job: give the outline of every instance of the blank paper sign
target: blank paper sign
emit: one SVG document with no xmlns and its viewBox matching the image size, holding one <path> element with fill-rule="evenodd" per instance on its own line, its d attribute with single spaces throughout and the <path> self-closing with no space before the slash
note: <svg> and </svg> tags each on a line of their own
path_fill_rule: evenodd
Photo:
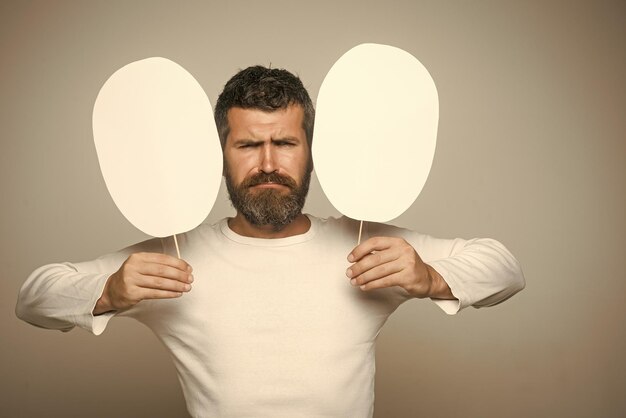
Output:
<svg viewBox="0 0 626 418">
<path fill-rule="evenodd" d="M 93 134 L 100 166 L 108 189 L 116 205 L 128 220 L 140 230 L 152 236 L 163 237 L 187 231 L 199 225 L 206 217 L 214 204 L 221 181 L 222 167 L 222 155 L 211 105 L 204 91 L 197 81 L 181 66 L 165 58 L 153 57 L 128 64 L 114 73 L 106 82 L 97 96 L 93 113 Z"/>
<path fill-rule="evenodd" d="M 439 110 L 437 93 L 434 81 L 424 66 L 412 55 L 398 48 L 375 44 L 362 44 L 350 50 L 335 63 L 324 80 L 318 95 L 313 147 L 315 170 L 323 190 L 334 207 L 343 214 L 357 220 L 386 222 L 402 214 L 415 200 L 423 188 L 431 168 L 435 150 Z"/>
</svg>

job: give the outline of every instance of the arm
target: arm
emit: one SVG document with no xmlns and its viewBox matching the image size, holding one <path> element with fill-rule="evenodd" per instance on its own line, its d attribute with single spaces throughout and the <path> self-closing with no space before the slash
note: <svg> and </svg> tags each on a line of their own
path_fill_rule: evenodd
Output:
<svg viewBox="0 0 626 418">
<path fill-rule="evenodd" d="M 487 307 L 496 305 L 508 299 L 525 288 L 525 279 L 519 263 L 503 244 L 493 239 L 475 239 L 467 240 L 457 239 L 452 241 L 449 255 L 432 259 L 429 264 L 441 274 L 459 301 L 457 305 L 444 301 L 435 301 L 446 313 L 453 314 L 466 307 L 471 306 L 477 308 Z"/>
<path fill-rule="evenodd" d="M 115 313 L 95 317 L 92 312 L 97 300 L 100 296 L 109 277 L 108 273 L 98 272 L 88 273 L 79 271 L 76 265 L 69 263 L 56 263 L 42 266 L 31 273 L 20 290 L 15 312 L 19 318 L 33 325 L 44 328 L 68 331 L 78 326 L 98 335 L 102 333 L 108 321 Z"/>
<path fill-rule="evenodd" d="M 453 314 L 468 306 L 481 307 L 494 305 L 505 300 L 525 287 L 525 281 L 518 262 L 503 245 L 493 239 L 453 240 L 442 240 L 394 227 L 393 231 L 374 231 L 386 233 L 391 232 L 398 237 L 390 237 L 378 236 L 367 240 L 351 252 L 349 260 L 354 263 L 347 273 L 362 290 L 366 291 L 383 287 L 398 286 L 405 292 L 407 297 L 432 298 L 447 314 Z"/>
<path fill-rule="evenodd" d="M 117 312 L 130 308 L 142 300 L 177 297 L 189 290 L 192 279 L 190 266 L 182 260 L 163 254 L 142 251 L 155 251 L 163 250 L 159 240 L 150 240 L 94 260 L 80 263 L 65 263 L 45 265 L 35 270 L 27 279 L 20 291 L 16 308 L 16 315 L 23 320 L 39 327 L 69 331 L 76 325 L 98 335 L 103 332 L 109 319 Z"/>
</svg>

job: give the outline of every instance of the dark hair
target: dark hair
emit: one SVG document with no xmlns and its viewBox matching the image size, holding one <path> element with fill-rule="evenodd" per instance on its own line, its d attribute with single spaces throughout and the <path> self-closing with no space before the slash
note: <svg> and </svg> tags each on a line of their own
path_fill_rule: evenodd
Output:
<svg viewBox="0 0 626 418">
<path fill-rule="evenodd" d="M 218 98 L 215 108 L 214 116 L 221 143 L 223 149 L 230 130 L 227 117 L 228 111 L 234 107 L 257 109 L 269 112 L 286 108 L 291 105 L 300 105 L 304 111 L 303 126 L 310 151 L 312 142 L 315 111 L 310 96 L 298 77 L 286 70 L 269 68 L 261 66 L 252 66 L 238 72 L 227 82 Z"/>
</svg>

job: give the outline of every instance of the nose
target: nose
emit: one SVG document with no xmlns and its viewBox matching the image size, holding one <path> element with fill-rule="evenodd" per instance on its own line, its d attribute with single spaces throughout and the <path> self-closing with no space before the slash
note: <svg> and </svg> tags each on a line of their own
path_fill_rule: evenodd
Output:
<svg viewBox="0 0 626 418">
<path fill-rule="evenodd" d="M 259 166 L 259 170 L 267 174 L 272 173 L 278 170 L 276 162 L 276 158 L 273 150 L 271 144 L 267 144 L 262 147 Z"/>
</svg>

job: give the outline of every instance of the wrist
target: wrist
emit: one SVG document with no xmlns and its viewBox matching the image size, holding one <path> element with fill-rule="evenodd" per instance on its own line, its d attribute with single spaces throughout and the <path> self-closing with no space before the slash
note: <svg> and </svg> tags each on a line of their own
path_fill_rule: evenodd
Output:
<svg viewBox="0 0 626 418">
<path fill-rule="evenodd" d="M 444 279 L 434 268 L 427 264 L 426 263 L 426 267 L 428 271 L 431 283 L 430 291 L 428 297 L 432 299 L 456 299 L 452 293 L 450 288 L 447 283 Z"/>
<path fill-rule="evenodd" d="M 99 298 L 92 312 L 94 316 L 96 316 L 110 311 L 113 310 L 105 299 L 106 298 L 102 297 L 100 298 Z"/>
<path fill-rule="evenodd" d="M 108 296 L 108 289 L 110 280 L 110 276 L 106 283 L 102 293 L 100 297 L 97 301 L 92 312 L 94 316 L 100 315 L 110 311 L 114 310 L 110 303 L 110 299 Z"/>
</svg>

